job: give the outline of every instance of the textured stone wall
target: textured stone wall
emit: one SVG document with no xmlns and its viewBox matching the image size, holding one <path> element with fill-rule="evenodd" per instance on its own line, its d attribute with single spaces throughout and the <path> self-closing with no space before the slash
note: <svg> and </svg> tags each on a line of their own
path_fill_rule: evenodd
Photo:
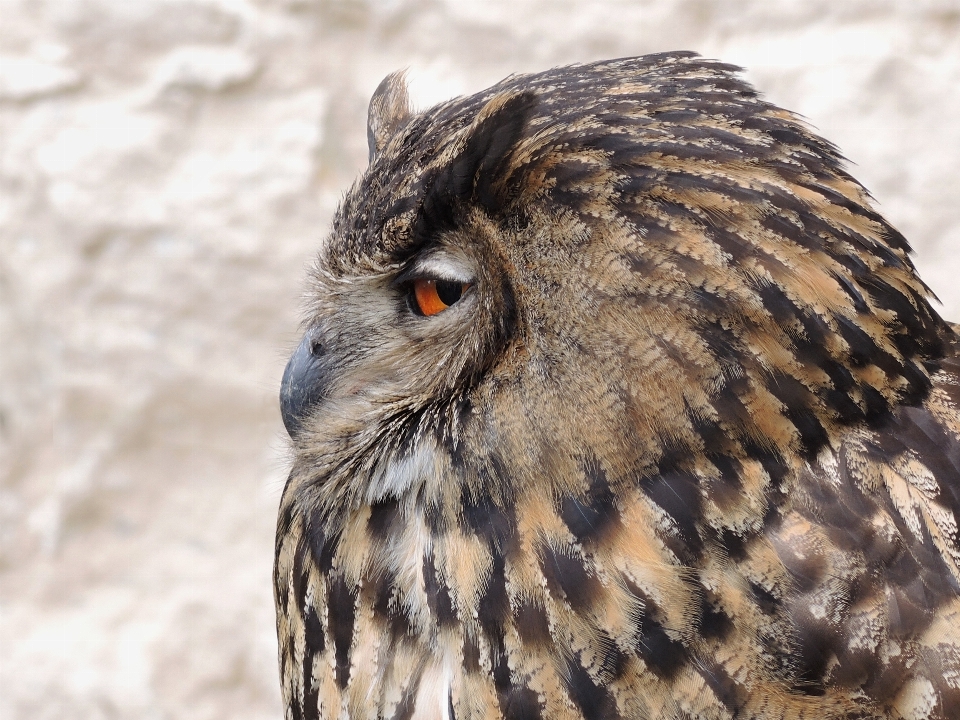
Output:
<svg viewBox="0 0 960 720">
<path fill-rule="evenodd" d="M 556 0 L 0 0 L 0 716 L 5 720 L 95 718 L 280 718 L 270 578 L 274 516 L 288 458 L 275 398 L 286 356 L 295 344 L 304 275 L 339 197 L 366 161 L 364 113 L 369 94 L 387 72 L 406 66 L 420 106 L 486 86 L 507 74 L 577 61 L 686 48 L 748 67 L 747 76 L 774 101 L 803 114 L 855 162 L 854 174 L 872 190 L 886 216 L 915 244 L 917 265 L 954 320 L 960 315 L 960 0 L 653 0 L 610 2 Z"/>
</svg>

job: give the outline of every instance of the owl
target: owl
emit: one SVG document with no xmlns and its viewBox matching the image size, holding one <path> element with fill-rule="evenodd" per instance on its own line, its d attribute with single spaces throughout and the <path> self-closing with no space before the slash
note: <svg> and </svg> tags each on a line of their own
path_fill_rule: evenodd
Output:
<svg viewBox="0 0 960 720">
<path fill-rule="evenodd" d="M 343 199 L 312 273 L 305 332 L 284 373 L 280 398 L 294 458 L 279 510 L 274 579 L 285 718 L 373 720 L 704 720 L 960 719 L 960 352 L 955 328 L 939 317 L 909 258 L 909 243 L 881 216 L 836 149 L 795 116 L 763 100 L 730 66 L 681 52 L 570 66 L 506 79 L 486 91 L 413 112 L 400 74 L 386 77 L 369 104 L 369 166 Z"/>
</svg>

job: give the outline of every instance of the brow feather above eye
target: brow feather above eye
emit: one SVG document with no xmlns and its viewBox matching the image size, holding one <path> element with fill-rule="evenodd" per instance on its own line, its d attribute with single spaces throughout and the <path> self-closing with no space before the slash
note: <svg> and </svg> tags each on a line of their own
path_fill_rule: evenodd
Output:
<svg viewBox="0 0 960 720">
<path fill-rule="evenodd" d="M 468 259 L 457 254 L 440 251 L 434 251 L 418 258 L 395 281 L 395 285 L 403 285 L 415 279 L 424 278 L 467 284 L 472 284 L 476 278 L 476 273 Z"/>
</svg>

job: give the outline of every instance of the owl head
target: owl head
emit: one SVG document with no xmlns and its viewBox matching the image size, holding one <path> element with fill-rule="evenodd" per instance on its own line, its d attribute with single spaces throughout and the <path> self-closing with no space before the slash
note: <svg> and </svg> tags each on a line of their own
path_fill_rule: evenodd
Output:
<svg viewBox="0 0 960 720">
<path fill-rule="evenodd" d="M 589 496 L 598 476 L 612 499 L 620 483 L 661 482 L 663 495 L 690 498 L 693 486 L 757 473 L 774 488 L 786 458 L 812 456 L 848 424 L 882 422 L 892 406 L 924 397 L 945 330 L 912 266 L 907 241 L 877 213 L 866 191 L 845 171 L 839 152 L 796 117 L 759 98 L 733 68 L 683 52 L 573 66 L 507 79 L 487 90 L 416 113 L 410 109 L 402 76 L 390 75 L 369 104 L 369 166 L 343 200 L 314 268 L 304 337 L 286 368 L 281 395 L 283 419 L 293 441 L 295 460 L 290 482 L 307 504 L 330 514 L 391 498 L 419 505 L 440 525 L 481 508 L 488 523 L 520 494 L 536 493 L 555 498 Z M 695 503 L 685 511 L 690 523 L 701 521 Z"/>
</svg>

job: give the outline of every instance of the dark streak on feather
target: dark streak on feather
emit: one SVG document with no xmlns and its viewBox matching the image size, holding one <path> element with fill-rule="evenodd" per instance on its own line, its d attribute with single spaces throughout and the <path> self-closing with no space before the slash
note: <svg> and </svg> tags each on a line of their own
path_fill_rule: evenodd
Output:
<svg viewBox="0 0 960 720">
<path fill-rule="evenodd" d="M 346 687 L 350 672 L 350 660 L 349 651 L 353 637 L 355 617 L 355 598 L 353 592 L 340 573 L 335 573 L 329 581 L 328 606 L 328 629 L 334 642 L 336 664 L 335 669 L 335 677 L 337 685 L 342 689 Z"/>
</svg>

